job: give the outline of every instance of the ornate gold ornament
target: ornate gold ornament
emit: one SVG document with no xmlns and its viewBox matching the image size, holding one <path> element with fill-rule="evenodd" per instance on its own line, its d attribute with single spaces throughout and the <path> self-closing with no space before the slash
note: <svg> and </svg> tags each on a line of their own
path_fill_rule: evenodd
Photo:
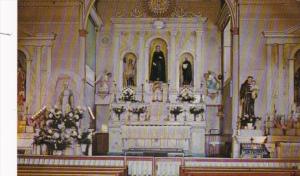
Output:
<svg viewBox="0 0 300 176">
<path fill-rule="evenodd" d="M 175 6 L 176 0 L 144 0 L 144 5 L 145 9 L 150 16 L 158 17 L 162 17 L 169 16 L 173 11 Z"/>
</svg>

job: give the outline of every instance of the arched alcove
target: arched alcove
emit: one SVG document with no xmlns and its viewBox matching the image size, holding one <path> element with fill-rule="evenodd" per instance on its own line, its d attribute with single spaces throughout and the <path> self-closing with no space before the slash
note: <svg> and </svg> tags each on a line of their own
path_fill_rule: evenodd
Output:
<svg viewBox="0 0 300 176">
<path fill-rule="evenodd" d="M 160 38 L 156 38 L 151 41 L 149 49 L 149 81 L 152 82 L 155 80 L 164 82 L 165 83 L 167 82 L 168 78 L 168 48 L 167 43 L 164 39 Z M 156 64 L 159 63 L 159 65 Z"/>
<path fill-rule="evenodd" d="M 134 53 L 130 52 L 127 52 L 123 57 L 123 87 L 133 87 L 137 86 L 137 57 Z"/>
<path fill-rule="evenodd" d="M 23 118 L 25 110 L 26 94 L 26 76 L 27 68 L 26 59 L 26 55 L 23 51 L 19 50 L 18 49 L 17 67 L 17 95 L 18 113 L 18 118 L 21 119 Z"/>
<path fill-rule="evenodd" d="M 194 84 L 194 58 L 192 54 L 187 52 L 186 52 L 182 54 L 181 55 L 179 59 L 179 77 L 180 87 L 185 86 L 193 86 Z"/>
</svg>

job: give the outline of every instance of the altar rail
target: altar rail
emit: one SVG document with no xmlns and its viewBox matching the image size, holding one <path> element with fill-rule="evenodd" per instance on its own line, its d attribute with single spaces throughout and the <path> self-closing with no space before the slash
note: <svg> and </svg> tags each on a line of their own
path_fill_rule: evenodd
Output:
<svg viewBox="0 0 300 176">
<path fill-rule="evenodd" d="M 180 169 L 180 176 L 231 176 L 280 176 L 298 176 L 300 175 L 300 171 L 296 169 L 292 169 L 274 168 L 240 168 L 236 167 L 228 168 L 208 167 L 187 167 L 181 166 Z"/>
<path fill-rule="evenodd" d="M 17 170 L 18 175 L 23 176 L 32 176 L 36 175 L 38 176 L 45 175 L 49 176 L 62 175 L 70 175 L 75 176 L 84 175 L 86 176 L 91 175 L 95 175 L 116 176 L 127 176 L 128 171 L 126 167 L 106 167 L 100 166 L 102 167 L 94 166 L 69 166 L 49 165 L 18 165 L 18 172 Z"/>
<path fill-rule="evenodd" d="M 128 165 L 128 175 L 145 176 L 143 175 L 160 176 L 166 175 L 171 176 L 179 176 L 180 172 L 180 166 L 184 167 L 203 168 L 218 168 L 222 169 L 239 168 L 243 169 L 248 168 L 267 169 L 265 168 L 274 169 L 276 168 L 281 169 L 300 169 L 300 159 L 243 159 L 221 158 L 207 158 L 185 157 L 146 157 L 124 156 L 93 156 L 89 157 L 85 156 L 83 157 L 61 156 L 32 156 L 18 155 L 18 166 L 25 165 L 35 166 L 36 165 L 49 165 L 72 166 L 111 167 L 117 167 L 124 168 Z M 275 176 L 274 174 L 271 176 Z"/>
</svg>

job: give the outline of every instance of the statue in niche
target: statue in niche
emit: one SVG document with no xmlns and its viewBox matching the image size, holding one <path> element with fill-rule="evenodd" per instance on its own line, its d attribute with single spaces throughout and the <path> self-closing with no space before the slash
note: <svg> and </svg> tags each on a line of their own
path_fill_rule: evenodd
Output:
<svg viewBox="0 0 300 176">
<path fill-rule="evenodd" d="M 152 57 L 151 70 L 150 77 L 150 81 L 157 81 L 166 82 L 166 75 L 165 62 L 165 58 L 164 54 L 161 50 L 160 45 L 156 45 L 156 47 Z"/>
<path fill-rule="evenodd" d="M 136 58 L 134 54 L 131 53 L 127 53 L 129 54 L 126 54 L 123 60 L 124 66 L 124 82 L 123 80 L 124 87 L 129 87 L 136 86 Z"/>
<path fill-rule="evenodd" d="M 69 88 L 69 84 L 68 83 L 64 83 L 62 92 L 60 93 L 59 100 L 59 107 L 62 111 L 63 114 L 65 114 L 69 112 L 73 109 L 73 103 L 74 99 L 72 90 Z"/>
<path fill-rule="evenodd" d="M 190 61 L 189 61 L 187 57 L 185 57 L 185 59 L 183 63 L 182 62 L 182 67 L 183 85 L 190 85 L 192 82 L 193 77 L 192 74 L 192 65 Z"/>
<path fill-rule="evenodd" d="M 23 106 L 25 101 L 25 97 L 26 81 L 26 76 L 25 72 L 18 63 L 17 76 L 17 81 L 18 85 L 17 83 L 18 98 L 17 103 L 18 101 L 18 106 Z"/>
<path fill-rule="evenodd" d="M 248 123 L 252 123 L 252 125 L 255 129 L 255 122 L 257 118 L 255 117 L 254 106 L 256 97 L 257 99 L 258 93 L 258 88 L 255 81 L 252 76 L 248 76 L 247 80 L 241 85 L 240 94 L 240 98 L 242 106 L 242 113 L 241 115 L 242 119 L 241 123 L 242 127 L 245 126 L 247 126 Z"/>
<path fill-rule="evenodd" d="M 20 120 L 24 120 L 25 111 L 26 111 L 25 107 L 26 95 L 26 58 L 25 54 L 21 51 L 18 51 L 17 70 L 17 93 L 18 117 Z"/>
</svg>

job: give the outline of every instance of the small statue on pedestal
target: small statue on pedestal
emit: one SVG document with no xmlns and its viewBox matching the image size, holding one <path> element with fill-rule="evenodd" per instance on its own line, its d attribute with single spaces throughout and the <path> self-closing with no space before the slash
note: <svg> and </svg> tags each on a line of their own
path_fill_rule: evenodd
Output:
<svg viewBox="0 0 300 176">
<path fill-rule="evenodd" d="M 163 90 L 162 85 L 160 81 L 155 81 L 153 84 L 152 90 L 153 94 L 152 99 L 153 102 L 162 102 L 163 100 Z"/>
<path fill-rule="evenodd" d="M 244 127 L 252 128 L 256 129 L 255 123 L 258 118 L 256 117 L 255 116 L 254 109 L 255 99 L 257 98 L 258 92 L 258 88 L 255 81 L 252 76 L 248 76 L 247 80 L 242 84 L 240 91 L 240 98 L 242 106 L 241 121 L 241 128 L 246 128 Z M 249 124 L 253 124 L 251 125 L 249 127 Z"/>
</svg>

